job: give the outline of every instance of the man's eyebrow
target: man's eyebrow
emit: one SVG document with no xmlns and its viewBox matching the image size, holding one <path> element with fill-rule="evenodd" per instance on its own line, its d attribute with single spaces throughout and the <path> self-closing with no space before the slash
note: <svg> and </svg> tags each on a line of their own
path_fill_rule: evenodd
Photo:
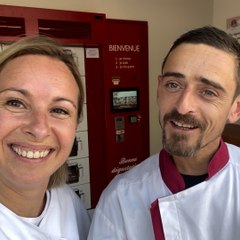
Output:
<svg viewBox="0 0 240 240">
<path fill-rule="evenodd" d="M 200 77 L 196 79 L 203 83 L 210 86 L 215 87 L 213 88 L 218 89 L 224 92 L 226 92 L 226 91 L 220 84 L 208 79 L 203 77 Z M 172 77 L 181 78 L 185 78 L 185 75 L 181 73 L 177 72 L 167 72 L 163 74 L 162 77 Z"/>
<path fill-rule="evenodd" d="M 185 78 L 185 75 L 181 73 L 177 72 L 167 72 L 163 74 L 160 76 L 165 77 L 172 77 L 181 78 Z"/>
<path fill-rule="evenodd" d="M 226 91 L 220 84 L 210 80 L 203 77 L 200 77 L 199 80 L 203 83 L 205 84 L 213 87 L 224 92 L 226 92 Z"/>
</svg>

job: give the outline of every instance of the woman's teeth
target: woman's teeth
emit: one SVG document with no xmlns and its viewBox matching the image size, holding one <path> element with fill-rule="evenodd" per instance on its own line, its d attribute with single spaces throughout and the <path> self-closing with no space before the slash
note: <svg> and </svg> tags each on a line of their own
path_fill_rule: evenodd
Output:
<svg viewBox="0 0 240 240">
<path fill-rule="evenodd" d="M 33 151 L 29 150 L 25 150 L 15 146 L 12 147 L 12 148 L 14 151 L 15 152 L 19 155 L 23 157 L 30 158 L 30 159 L 35 158 L 35 159 L 37 158 L 41 158 L 45 157 L 49 154 L 50 150 L 35 150 Z"/>
</svg>

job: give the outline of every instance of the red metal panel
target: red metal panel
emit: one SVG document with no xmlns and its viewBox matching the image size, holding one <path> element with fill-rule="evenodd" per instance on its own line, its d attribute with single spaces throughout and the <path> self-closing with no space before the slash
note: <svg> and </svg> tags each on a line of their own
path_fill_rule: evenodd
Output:
<svg viewBox="0 0 240 240">
<path fill-rule="evenodd" d="M 91 197 L 92 207 L 95 207 L 102 191 L 106 186 L 108 182 L 106 171 L 107 166 L 106 157 L 106 134 L 105 107 L 104 84 L 104 78 L 103 74 L 104 64 L 103 60 L 102 47 L 98 46 L 99 52 L 99 58 L 85 58 L 86 84 L 87 106 L 88 126 L 89 152 L 90 162 L 90 171 L 91 193 Z"/>
<path fill-rule="evenodd" d="M 148 35 L 147 22 L 106 19 L 105 34 L 106 40 L 105 44 L 99 46 L 100 52 L 99 59 L 90 59 L 86 58 L 86 79 L 88 110 L 88 125 L 90 160 L 91 192 L 92 206 L 95 206 L 103 189 L 104 189 L 114 176 L 127 170 L 145 159 L 149 154 L 149 116 L 148 83 Z M 110 94 L 113 89 L 129 89 L 134 88 L 139 89 L 139 109 L 131 111 L 112 112 Z M 119 142 L 115 141 L 119 136 L 115 124 L 115 117 L 124 119 L 124 127 L 122 135 L 125 141 L 121 141 L 121 133 Z M 129 117 L 138 117 L 137 123 L 129 123 Z"/>
<path fill-rule="evenodd" d="M 148 39 L 147 22 L 140 21 L 112 20 L 107 20 L 107 43 L 105 47 L 104 63 L 105 75 L 106 116 L 107 132 L 107 172 L 108 180 L 111 180 L 117 174 L 126 171 L 146 158 L 149 154 L 149 126 L 148 81 Z M 109 93 L 112 88 L 126 89 L 131 88 L 135 88 L 139 90 L 139 109 L 132 111 L 111 112 L 111 107 L 109 97 Z M 116 128 L 116 117 L 118 120 L 120 116 L 124 121 L 124 125 L 122 130 L 118 131 Z M 133 123 L 129 120 L 130 116 L 138 120 Z M 123 139 L 118 142 L 117 138 Z"/>
<path fill-rule="evenodd" d="M 56 21 L 55 22 L 59 21 L 59 27 L 58 31 L 61 31 L 63 35 L 66 33 L 63 26 L 69 27 L 66 25 L 73 25 L 77 23 L 87 23 L 91 25 L 91 30 L 92 34 L 91 38 L 84 39 L 78 38 L 71 38 L 62 36 L 60 40 L 64 44 L 78 45 L 81 44 L 96 44 L 103 43 L 104 39 L 104 35 L 102 34 L 104 27 L 105 18 L 105 14 L 99 13 L 82 12 L 47 9 L 39 8 L 23 7 L 3 5 L 0 5 L 0 16 L 13 17 L 23 18 L 25 23 L 25 35 L 39 34 L 39 21 L 44 20 L 46 21 L 49 20 L 49 24 L 48 27 L 51 28 L 50 22 Z M 0 36 L 0 42 L 10 42 L 15 41 L 22 36 Z M 50 34 L 55 32 L 54 31 L 44 31 Z M 53 37 L 59 38 L 59 34 Z M 76 31 L 74 28 L 71 30 Z M 62 23 L 65 22 L 65 24 Z"/>
</svg>

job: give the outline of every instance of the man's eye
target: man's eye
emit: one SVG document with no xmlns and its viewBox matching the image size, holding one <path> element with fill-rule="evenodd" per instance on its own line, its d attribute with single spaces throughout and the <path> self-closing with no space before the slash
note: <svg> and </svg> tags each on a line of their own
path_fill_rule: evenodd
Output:
<svg viewBox="0 0 240 240">
<path fill-rule="evenodd" d="M 203 91 L 203 95 L 209 97 L 216 97 L 217 95 L 214 91 L 207 89 Z"/>
<path fill-rule="evenodd" d="M 174 90 L 180 88 L 179 84 L 178 84 L 174 82 L 170 82 L 166 84 L 166 87 L 171 90 L 171 89 Z"/>
</svg>

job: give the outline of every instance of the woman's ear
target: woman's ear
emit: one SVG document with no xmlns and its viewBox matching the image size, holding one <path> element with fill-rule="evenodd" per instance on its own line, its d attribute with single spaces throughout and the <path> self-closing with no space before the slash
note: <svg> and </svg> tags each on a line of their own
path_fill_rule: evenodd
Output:
<svg viewBox="0 0 240 240">
<path fill-rule="evenodd" d="M 230 123 L 234 123 L 240 119 L 240 95 L 238 95 L 236 99 L 234 101 L 231 108 L 228 118 L 228 122 Z"/>
</svg>

